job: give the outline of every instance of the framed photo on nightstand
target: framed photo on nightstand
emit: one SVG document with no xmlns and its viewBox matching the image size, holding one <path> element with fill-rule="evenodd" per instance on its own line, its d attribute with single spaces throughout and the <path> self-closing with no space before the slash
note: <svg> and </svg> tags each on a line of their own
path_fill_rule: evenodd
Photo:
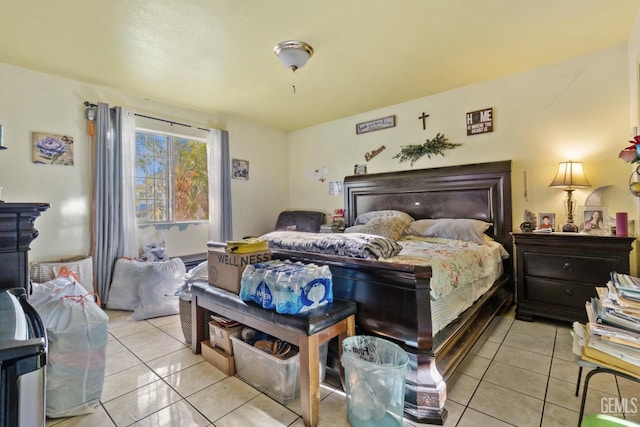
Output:
<svg viewBox="0 0 640 427">
<path fill-rule="evenodd" d="M 539 213 L 538 215 L 537 226 L 536 230 L 546 230 L 555 231 L 555 213 Z"/>
<path fill-rule="evenodd" d="M 584 206 L 581 211 L 582 213 L 582 229 L 590 234 L 601 235 L 608 235 L 610 232 L 610 226 L 608 218 L 608 211 L 606 207 L 600 206 Z"/>
</svg>

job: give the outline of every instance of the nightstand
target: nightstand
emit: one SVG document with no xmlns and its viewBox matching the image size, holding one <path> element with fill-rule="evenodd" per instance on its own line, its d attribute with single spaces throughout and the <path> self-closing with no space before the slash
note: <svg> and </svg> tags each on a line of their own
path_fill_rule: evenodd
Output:
<svg viewBox="0 0 640 427">
<path fill-rule="evenodd" d="M 586 321 L 585 302 L 597 296 L 595 287 L 606 285 L 612 271 L 629 274 L 629 257 L 635 237 L 597 236 L 580 233 L 553 233 L 545 234 L 512 232 L 516 252 L 516 319 L 531 321 L 537 316 L 571 322 L 576 321 Z"/>
</svg>

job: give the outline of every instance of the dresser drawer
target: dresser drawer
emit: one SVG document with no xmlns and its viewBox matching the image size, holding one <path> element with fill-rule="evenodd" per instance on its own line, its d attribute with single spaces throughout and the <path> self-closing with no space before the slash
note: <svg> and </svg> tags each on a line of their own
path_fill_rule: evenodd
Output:
<svg viewBox="0 0 640 427">
<path fill-rule="evenodd" d="M 570 255 L 563 255 L 544 253 L 524 252 L 524 274 L 527 276 L 532 276 L 591 283 L 604 286 L 609 279 L 611 272 L 619 270 L 620 266 L 619 259 L 611 257 L 601 257 Z"/>
<path fill-rule="evenodd" d="M 597 296 L 594 286 L 590 285 L 567 282 L 547 280 L 541 278 L 527 277 L 527 287 L 525 299 L 529 301 L 534 301 L 559 305 L 569 307 L 584 308 L 586 302 Z"/>
</svg>

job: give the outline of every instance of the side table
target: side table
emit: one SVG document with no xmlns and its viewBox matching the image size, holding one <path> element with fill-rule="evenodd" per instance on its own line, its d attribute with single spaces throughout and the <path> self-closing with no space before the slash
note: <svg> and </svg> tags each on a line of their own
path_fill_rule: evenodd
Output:
<svg viewBox="0 0 640 427">
<path fill-rule="evenodd" d="M 516 288 L 516 319 L 532 321 L 535 316 L 546 317 L 564 321 L 586 321 L 584 303 L 597 295 L 594 287 L 605 285 L 612 271 L 629 274 L 630 266 L 629 257 L 635 237 L 599 236 L 582 233 L 536 233 L 514 232 L 512 235 L 516 249 L 517 290 Z"/>
</svg>

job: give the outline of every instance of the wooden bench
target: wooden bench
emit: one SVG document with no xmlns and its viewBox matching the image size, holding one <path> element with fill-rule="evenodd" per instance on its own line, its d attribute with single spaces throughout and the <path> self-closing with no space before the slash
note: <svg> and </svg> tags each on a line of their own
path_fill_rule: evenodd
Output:
<svg viewBox="0 0 640 427">
<path fill-rule="evenodd" d="M 243 302 L 238 295 L 208 284 L 203 281 L 196 281 L 191 286 L 192 302 L 191 307 L 192 323 L 192 348 L 194 353 L 201 353 L 200 343 L 205 338 L 205 310 L 211 311 L 298 346 L 300 359 L 300 395 L 303 421 L 306 426 L 317 426 L 319 419 L 320 395 L 319 370 L 319 346 L 338 336 L 340 357 L 342 352 L 342 339 L 355 334 L 355 323 L 356 303 L 352 301 L 336 300 L 332 303 L 298 315 L 287 315 L 264 309 L 256 304 Z M 344 376 L 342 366 L 340 376 Z"/>
</svg>

